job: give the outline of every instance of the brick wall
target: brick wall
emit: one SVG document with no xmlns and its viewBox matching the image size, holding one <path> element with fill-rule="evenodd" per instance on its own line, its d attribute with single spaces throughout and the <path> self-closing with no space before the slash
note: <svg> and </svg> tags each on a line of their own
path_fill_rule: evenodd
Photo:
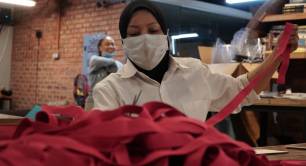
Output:
<svg viewBox="0 0 306 166">
<path fill-rule="evenodd" d="M 69 1 L 73 4 L 66 9 L 65 14 L 60 19 L 58 14 L 52 8 L 52 3 L 47 0 L 39 0 L 37 6 L 34 8 L 21 11 L 17 10 L 17 22 L 14 28 L 13 48 L 12 59 L 11 85 L 14 93 L 13 98 L 13 108 L 18 109 L 24 109 L 31 108 L 32 104 L 39 103 L 41 104 L 55 101 L 66 100 L 73 104 L 74 101 L 72 92 L 73 90 L 73 80 L 76 75 L 82 71 L 83 35 L 92 33 L 105 32 L 114 37 L 118 48 L 118 58 L 122 57 L 122 53 L 120 37 L 118 28 L 119 18 L 122 11 L 125 5 L 121 4 L 114 5 L 107 8 L 97 8 L 94 0 L 77 0 Z M 35 36 L 35 30 L 38 29 L 43 32 L 43 37 L 38 41 Z M 60 60 L 52 60 L 52 53 L 59 52 L 60 56 Z M 35 100 L 36 93 L 36 85 L 37 87 L 37 101 Z M 37 59 L 38 61 L 38 69 L 37 66 Z"/>
</svg>

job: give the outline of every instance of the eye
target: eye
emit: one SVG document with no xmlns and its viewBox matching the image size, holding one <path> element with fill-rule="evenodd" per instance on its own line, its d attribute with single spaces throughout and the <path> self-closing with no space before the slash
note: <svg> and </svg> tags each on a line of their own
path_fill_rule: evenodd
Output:
<svg viewBox="0 0 306 166">
<path fill-rule="evenodd" d="M 154 28 L 149 28 L 149 33 L 152 34 L 160 34 L 161 33 L 161 29 L 160 28 L 152 27 Z"/>
<path fill-rule="evenodd" d="M 137 28 L 132 26 L 130 27 L 128 27 L 127 32 L 127 36 L 132 37 L 139 36 L 141 32 L 140 31 L 138 27 Z"/>
<path fill-rule="evenodd" d="M 139 36 L 139 33 L 131 33 L 126 35 L 128 35 L 128 36 L 132 37 Z"/>
<path fill-rule="evenodd" d="M 150 33 L 155 34 L 159 33 L 159 30 L 150 30 Z"/>
</svg>

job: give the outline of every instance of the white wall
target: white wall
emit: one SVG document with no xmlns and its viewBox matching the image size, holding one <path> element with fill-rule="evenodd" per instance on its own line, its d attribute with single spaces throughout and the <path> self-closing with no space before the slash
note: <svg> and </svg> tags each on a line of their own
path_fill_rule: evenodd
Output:
<svg viewBox="0 0 306 166">
<path fill-rule="evenodd" d="M 11 65 L 12 44 L 13 36 L 13 27 L 4 26 L 1 32 L 0 33 L 0 88 L 3 87 L 9 88 L 10 86 Z"/>
</svg>

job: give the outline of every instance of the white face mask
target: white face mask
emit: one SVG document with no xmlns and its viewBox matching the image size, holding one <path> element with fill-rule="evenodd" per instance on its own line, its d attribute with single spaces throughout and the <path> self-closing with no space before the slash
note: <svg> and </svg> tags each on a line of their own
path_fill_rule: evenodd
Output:
<svg viewBox="0 0 306 166">
<path fill-rule="evenodd" d="M 107 58 L 112 58 L 116 56 L 116 52 L 115 51 L 111 53 L 105 51 L 104 53 L 103 51 L 101 56 Z"/>
<path fill-rule="evenodd" d="M 130 60 L 132 61 L 138 66 L 146 70 L 151 70 L 157 66 L 161 61 L 165 55 L 165 54 L 168 49 L 168 44 L 167 35 L 152 35 L 146 34 L 141 36 L 133 37 L 129 37 L 123 40 L 123 48 Z"/>
</svg>

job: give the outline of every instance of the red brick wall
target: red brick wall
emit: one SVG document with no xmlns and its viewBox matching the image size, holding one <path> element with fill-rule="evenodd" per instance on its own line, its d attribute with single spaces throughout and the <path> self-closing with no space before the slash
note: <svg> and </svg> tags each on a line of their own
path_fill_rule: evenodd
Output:
<svg viewBox="0 0 306 166">
<path fill-rule="evenodd" d="M 39 0 L 38 5 L 34 8 L 19 12 L 20 17 L 14 29 L 12 62 L 11 85 L 14 93 L 13 98 L 13 108 L 18 109 L 24 109 L 31 108 L 33 104 L 37 103 L 41 104 L 49 102 L 66 100 L 73 104 L 73 80 L 76 75 L 82 71 L 83 35 L 92 33 L 105 32 L 114 37 L 119 51 L 117 56 L 122 58 L 121 42 L 118 27 L 119 17 L 125 5 L 121 4 L 114 5 L 107 8 L 97 8 L 94 0 L 72 0 L 72 5 L 67 8 L 64 16 L 59 19 L 58 14 L 47 10 L 52 8 L 50 4 L 46 5 L 47 0 Z M 35 31 L 33 31 L 39 29 L 44 33 L 38 47 L 38 41 L 35 36 Z M 60 60 L 52 60 L 52 53 L 59 52 L 60 56 Z M 35 100 L 36 84 L 37 86 L 38 101 Z M 36 64 L 38 52 L 39 52 L 38 61 L 38 70 L 36 70 Z M 60 35 L 58 35 L 59 24 L 60 26 Z"/>
</svg>

